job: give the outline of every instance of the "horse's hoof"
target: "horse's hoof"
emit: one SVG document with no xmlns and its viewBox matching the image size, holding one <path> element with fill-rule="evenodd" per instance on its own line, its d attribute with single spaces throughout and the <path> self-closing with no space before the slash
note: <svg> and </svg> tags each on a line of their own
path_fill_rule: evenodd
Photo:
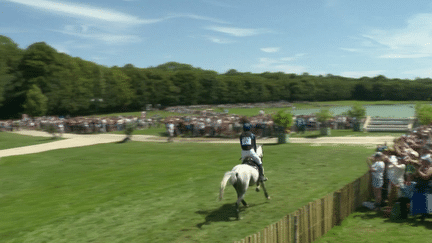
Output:
<svg viewBox="0 0 432 243">
<path fill-rule="evenodd" d="M 266 198 L 269 200 L 272 198 L 269 196 Z"/>
<path fill-rule="evenodd" d="M 260 189 L 258 187 L 255 189 L 257 193 L 258 191 L 259 193 Z"/>
</svg>

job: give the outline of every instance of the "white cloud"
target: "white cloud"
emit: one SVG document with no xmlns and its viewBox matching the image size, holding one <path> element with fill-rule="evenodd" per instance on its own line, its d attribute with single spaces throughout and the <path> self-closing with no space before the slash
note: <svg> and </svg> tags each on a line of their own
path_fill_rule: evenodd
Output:
<svg viewBox="0 0 432 243">
<path fill-rule="evenodd" d="M 252 65 L 252 68 L 256 70 L 258 72 L 267 72 L 265 71 L 275 72 L 296 73 L 300 74 L 301 73 L 306 72 L 306 67 L 299 65 L 294 65 L 286 63 L 287 62 L 286 58 L 281 58 L 277 59 L 267 58 L 263 57 L 265 58 L 259 58 L 259 63 L 257 64 Z"/>
<path fill-rule="evenodd" d="M 405 74 L 411 76 L 412 78 L 419 77 L 427 78 L 432 76 L 432 68 L 419 68 L 421 69 L 409 70 L 403 71 L 402 74 Z"/>
<path fill-rule="evenodd" d="M 424 53 L 406 54 L 394 53 L 389 53 L 379 56 L 379 58 L 388 58 L 392 59 L 403 58 L 420 58 L 432 56 L 430 54 Z"/>
<path fill-rule="evenodd" d="M 337 5 L 338 4 L 338 0 L 325 0 L 325 6 L 329 7 L 333 7 Z"/>
<path fill-rule="evenodd" d="M 304 56 L 307 54 L 303 53 L 300 53 L 296 54 L 292 57 L 285 57 L 279 59 L 282 61 L 293 61 L 299 59 L 299 58 Z"/>
<path fill-rule="evenodd" d="M 360 78 L 363 77 L 375 77 L 379 75 L 381 75 L 386 71 L 384 70 L 375 70 L 371 71 L 352 71 L 342 72 L 340 75 L 344 77 Z"/>
<path fill-rule="evenodd" d="M 238 37 L 242 37 L 258 35 L 261 34 L 270 32 L 267 30 L 260 29 L 242 28 L 230 27 L 214 26 L 210 26 L 212 27 L 208 27 L 207 29 L 227 34 Z"/>
<path fill-rule="evenodd" d="M 362 50 L 357 48 L 339 48 L 342 50 L 350 52 L 362 52 Z"/>
<path fill-rule="evenodd" d="M 63 30 L 53 30 L 53 31 L 65 34 L 82 38 L 102 41 L 109 44 L 116 44 L 133 43 L 140 42 L 141 38 L 135 35 L 120 34 L 106 33 L 102 33 L 95 29 L 92 29 L 92 31 L 88 31 L 88 27 L 77 26 L 71 25 L 66 25 Z"/>
<path fill-rule="evenodd" d="M 279 51 L 281 49 L 278 47 L 268 47 L 264 48 L 261 48 L 260 50 L 267 53 L 274 53 Z"/>
<path fill-rule="evenodd" d="M 218 19 L 209 17 L 192 14 L 170 14 L 172 15 L 168 15 L 165 19 L 176 18 L 188 18 L 198 20 L 202 20 L 211 22 L 221 24 L 228 24 L 228 22 Z"/>
<path fill-rule="evenodd" d="M 46 11 L 63 14 L 66 14 L 70 16 L 81 18 L 87 18 L 110 22 L 120 23 L 127 24 L 149 24 L 159 22 L 165 19 L 141 19 L 137 17 L 119 12 L 113 10 L 105 9 L 70 3 L 45 0 L 5 0 L 7 1 L 25 5 L 29 7 L 32 7 Z"/>
<path fill-rule="evenodd" d="M 119 12 L 114 10 L 88 6 L 86 5 L 48 0 L 5 0 L 7 1 L 25 5 L 29 7 L 32 7 L 53 13 L 66 14 L 73 17 L 80 18 L 86 18 L 109 22 L 124 24 L 151 24 L 160 22 L 174 18 L 187 18 L 212 22 L 222 24 L 227 24 L 227 22 L 214 18 L 192 14 L 172 14 L 164 17 L 151 19 L 144 19 L 131 15 Z"/>
<path fill-rule="evenodd" d="M 231 40 L 230 39 L 222 38 L 211 36 L 206 36 L 207 39 L 214 43 L 221 44 L 227 44 L 235 42 Z"/>
<path fill-rule="evenodd" d="M 214 6 L 228 8 L 232 8 L 232 6 L 226 3 L 220 1 L 208 0 L 201 0 L 204 2 L 210 4 Z"/>
<path fill-rule="evenodd" d="M 9 27 L 0 27 L 0 33 L 6 34 L 10 34 L 23 33 L 30 32 L 30 31 L 26 29 L 22 29 Z"/>
<path fill-rule="evenodd" d="M 367 35 L 362 36 L 376 43 L 375 47 L 381 48 L 381 54 L 377 54 L 379 58 L 419 58 L 432 56 L 432 42 L 431 38 L 432 28 L 432 14 L 417 14 L 408 19 L 405 27 L 397 29 L 384 30 L 380 29 L 371 30 Z"/>
</svg>

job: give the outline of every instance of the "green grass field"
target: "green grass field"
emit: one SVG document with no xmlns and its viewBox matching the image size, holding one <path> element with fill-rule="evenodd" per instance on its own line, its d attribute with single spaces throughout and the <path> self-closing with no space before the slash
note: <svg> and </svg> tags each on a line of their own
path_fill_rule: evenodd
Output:
<svg viewBox="0 0 432 243">
<path fill-rule="evenodd" d="M 264 165 L 269 179 L 267 186 L 272 200 L 267 201 L 262 193 L 249 190 L 245 199 L 251 206 L 241 213 L 243 220 L 236 221 L 234 212 L 235 192 L 232 187 L 227 187 L 224 200 L 220 202 L 217 200 L 220 182 L 224 174 L 239 162 L 240 148 L 231 144 L 198 144 L 182 143 L 166 144 L 131 142 L 122 144 L 108 144 L 52 151 L 36 154 L 1 158 L 0 164 L 0 206 L 2 210 L 0 224 L 0 242 L 232 242 L 257 232 L 307 203 L 338 189 L 362 175 L 367 169 L 364 159 L 372 153 L 374 149 L 361 146 L 326 146 L 314 147 L 300 144 L 264 145 Z"/>
<path fill-rule="evenodd" d="M 53 139 L 52 137 L 37 137 L 21 135 L 8 132 L 0 132 L 0 150 L 2 149 L 6 149 L 25 146 L 52 142 L 55 141 L 60 138 Z"/>
<path fill-rule="evenodd" d="M 367 210 L 363 208 L 352 214 L 342 222 L 341 226 L 336 226 L 320 239 L 315 242 L 320 243 L 331 243 L 338 242 L 361 243 L 377 242 L 382 243 L 404 243 L 408 242 L 413 243 L 420 243 L 429 242 L 432 236 L 432 223 L 431 219 L 426 219 L 423 223 L 419 219 L 411 216 L 406 220 L 402 222 L 393 222 L 382 216 L 382 213 Z"/>
<path fill-rule="evenodd" d="M 345 130 L 331 130 L 331 135 L 325 137 L 363 137 L 367 136 L 371 137 L 384 136 L 390 136 L 399 137 L 407 133 L 403 132 L 355 132 L 352 130 L 349 129 Z M 295 138 L 297 137 L 308 138 L 312 138 L 323 137 L 323 135 L 321 135 L 319 130 L 315 131 L 307 131 L 304 133 L 291 133 L 290 136 Z"/>
</svg>

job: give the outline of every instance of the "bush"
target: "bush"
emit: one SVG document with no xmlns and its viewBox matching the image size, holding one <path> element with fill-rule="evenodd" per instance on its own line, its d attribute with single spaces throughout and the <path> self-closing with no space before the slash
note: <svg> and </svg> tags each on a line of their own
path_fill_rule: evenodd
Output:
<svg viewBox="0 0 432 243">
<path fill-rule="evenodd" d="M 45 132 L 46 132 L 52 135 L 54 139 L 55 138 L 56 138 L 57 129 L 55 125 L 53 124 L 49 124 L 44 128 Z"/>
<path fill-rule="evenodd" d="M 286 130 L 291 128 L 293 122 L 293 118 L 291 113 L 289 112 L 284 112 L 281 110 L 279 110 L 276 114 L 272 116 L 273 120 L 273 122 L 277 125 L 282 127 Z"/>
<path fill-rule="evenodd" d="M 333 114 L 327 109 L 322 109 L 324 110 L 320 110 L 320 112 L 316 114 L 317 118 L 317 119 L 322 125 L 322 127 L 328 127 L 328 120 L 332 118 L 333 118 Z"/>
<path fill-rule="evenodd" d="M 130 122 L 126 124 L 125 131 L 126 136 L 130 138 L 136 127 L 136 124 L 132 122 Z"/>
<path fill-rule="evenodd" d="M 428 125 L 432 123 L 432 106 L 430 105 L 416 105 L 416 116 L 419 122 L 423 125 Z"/>
<path fill-rule="evenodd" d="M 350 117 L 357 118 L 355 119 L 360 120 L 366 116 L 366 110 L 362 105 L 356 104 L 351 107 L 351 108 L 352 109 L 347 112 L 347 115 Z"/>
<path fill-rule="evenodd" d="M 356 105 L 352 106 L 351 110 L 348 111 L 347 114 L 350 117 L 355 118 L 355 121 L 353 125 L 353 130 L 356 131 L 361 131 L 361 119 L 365 117 L 366 115 L 366 109 L 362 106 L 358 104 L 354 104 Z"/>
</svg>

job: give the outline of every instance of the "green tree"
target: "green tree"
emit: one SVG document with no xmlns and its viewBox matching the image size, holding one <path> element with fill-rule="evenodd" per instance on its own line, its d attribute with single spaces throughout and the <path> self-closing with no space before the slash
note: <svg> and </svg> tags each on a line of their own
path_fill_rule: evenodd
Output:
<svg viewBox="0 0 432 243">
<path fill-rule="evenodd" d="M 279 126 L 283 127 L 285 131 L 291 128 L 293 121 L 293 117 L 291 113 L 285 111 L 279 110 L 276 114 L 272 116 L 273 120 L 274 123 Z"/>
<path fill-rule="evenodd" d="M 186 71 L 181 70 L 176 72 L 175 74 L 171 76 L 171 80 L 174 86 L 176 86 L 176 94 L 179 104 L 180 105 L 195 105 L 198 103 L 200 90 L 200 84 L 197 78 L 197 71 L 190 71 L 186 70 Z"/>
<path fill-rule="evenodd" d="M 34 117 L 38 116 L 42 116 L 46 114 L 47 110 L 47 104 L 48 100 L 46 96 L 44 95 L 39 87 L 35 85 L 33 85 L 26 95 L 26 101 L 23 106 L 24 107 L 24 111 L 29 115 Z"/>
<path fill-rule="evenodd" d="M 355 119 L 360 120 L 366 116 L 366 110 L 362 105 L 356 104 L 351 107 L 351 111 L 350 109 L 347 114 L 349 117 L 357 118 Z"/>
<path fill-rule="evenodd" d="M 333 116 L 332 112 L 331 112 L 327 109 L 323 109 L 319 111 L 321 112 L 316 113 L 317 119 L 322 125 L 322 127 L 327 127 L 329 126 L 328 122 Z"/>
<path fill-rule="evenodd" d="M 117 109 L 119 108 L 123 110 L 127 109 L 127 107 L 132 101 L 135 95 L 130 84 L 130 79 L 120 68 L 114 67 L 108 71 L 105 77 L 106 81 L 107 92 L 106 97 L 102 97 L 107 104 L 109 108 L 113 109 Z"/>
<path fill-rule="evenodd" d="M 432 106 L 430 105 L 423 105 L 417 104 L 415 108 L 416 112 L 416 116 L 419 122 L 423 125 L 428 125 L 432 123 Z"/>
</svg>

